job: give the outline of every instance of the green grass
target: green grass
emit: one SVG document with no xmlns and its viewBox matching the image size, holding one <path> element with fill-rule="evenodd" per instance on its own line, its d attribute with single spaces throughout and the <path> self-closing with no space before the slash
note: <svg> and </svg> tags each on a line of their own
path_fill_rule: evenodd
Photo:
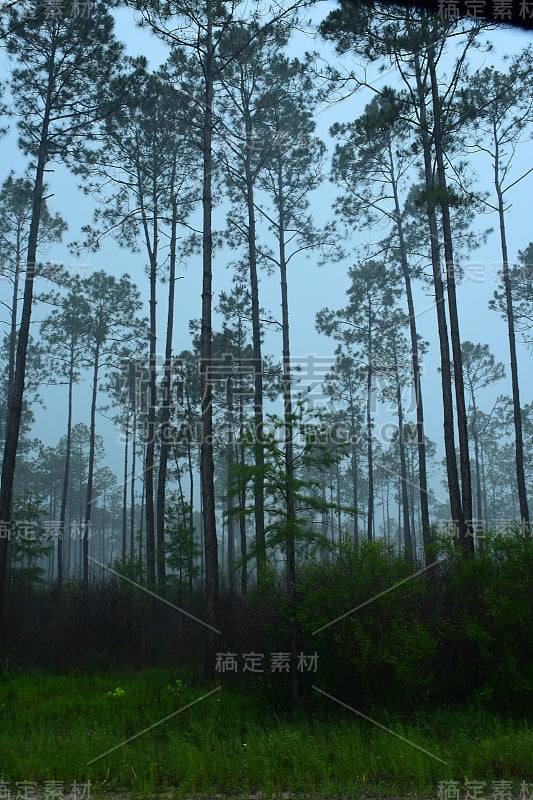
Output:
<svg viewBox="0 0 533 800">
<path fill-rule="evenodd" d="M 122 790 L 144 796 L 168 790 L 179 796 L 221 793 L 236 794 L 260 791 L 268 794 L 286 791 L 318 797 L 357 797 L 360 793 L 377 792 L 392 797 L 409 793 L 436 797 L 439 780 L 513 780 L 517 795 L 519 783 L 533 776 L 532 735 L 526 720 L 508 719 L 475 709 L 425 711 L 402 717 L 376 710 L 370 715 L 399 735 L 448 763 L 441 763 L 413 746 L 313 693 L 291 722 L 271 710 L 258 683 L 253 692 L 223 684 L 221 690 L 93 763 L 88 762 L 215 688 L 197 683 L 194 688 L 176 672 L 150 669 L 139 672 L 58 676 L 47 673 L 20 674 L 0 681 L 0 779 L 14 784 L 18 781 L 62 781 L 66 783 L 92 781 L 92 793 Z"/>
</svg>

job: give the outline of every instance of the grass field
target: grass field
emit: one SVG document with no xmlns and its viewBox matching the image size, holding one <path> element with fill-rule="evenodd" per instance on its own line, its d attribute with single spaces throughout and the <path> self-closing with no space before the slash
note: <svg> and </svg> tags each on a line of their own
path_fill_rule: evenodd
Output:
<svg viewBox="0 0 533 800">
<path fill-rule="evenodd" d="M 315 693 L 291 719 L 274 712 L 259 683 L 253 692 L 232 686 L 224 675 L 220 688 L 193 682 L 168 669 L 152 669 L 139 672 L 57 676 L 47 673 L 15 674 L 0 681 L 0 779 L 10 786 L 25 780 L 42 786 L 47 782 L 91 782 L 91 794 L 122 791 L 144 797 L 169 790 L 176 796 L 290 792 L 322 797 L 354 797 L 369 793 L 401 797 L 409 793 L 437 798 L 439 782 L 454 779 L 460 782 L 485 781 L 487 788 L 484 797 L 493 798 L 492 781 L 512 781 L 512 796 L 519 796 L 520 783 L 533 781 L 533 735 L 527 719 L 502 718 L 478 709 L 428 710 L 401 717 L 376 709 L 370 715 L 397 735 L 376 726 Z M 174 715 L 138 737 L 138 733 L 169 715 Z M 194 704 L 211 690 L 213 694 Z"/>
</svg>

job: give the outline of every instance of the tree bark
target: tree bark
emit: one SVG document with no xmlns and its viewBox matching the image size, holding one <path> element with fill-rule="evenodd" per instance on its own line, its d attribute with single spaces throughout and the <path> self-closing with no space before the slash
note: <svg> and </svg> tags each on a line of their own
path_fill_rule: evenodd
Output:
<svg viewBox="0 0 533 800">
<path fill-rule="evenodd" d="M 201 343 L 201 396 L 202 435 L 200 452 L 202 505 L 205 557 L 205 581 L 208 624 L 216 628 L 220 626 L 218 544 L 217 539 L 214 482 L 212 388 L 208 373 L 212 359 L 212 253 L 213 249 L 212 232 L 212 153 L 214 78 L 213 11 L 212 0 L 206 0 L 205 53 L 203 59 L 204 87 L 205 93 L 203 127 L 203 194 L 202 198 L 203 216 L 202 251 L 203 282 L 202 292 Z M 215 641 L 213 632 L 209 630 L 206 652 L 205 669 L 206 677 L 211 676 L 214 666 Z"/>
<path fill-rule="evenodd" d="M 448 487 L 452 524 L 462 530 L 464 525 L 454 439 L 454 424 L 449 343 L 445 306 L 444 290 L 440 260 L 437 222 L 433 200 L 434 184 L 431 148 L 428 126 L 425 93 L 419 55 L 415 54 L 414 59 L 419 105 L 420 131 L 424 162 L 425 189 L 427 194 L 427 214 L 430 237 L 431 258 L 440 349 L 441 381 L 442 388 L 444 440 Z"/>
<path fill-rule="evenodd" d="M 98 341 L 95 348 L 93 370 L 93 381 L 90 420 L 90 430 L 89 453 L 86 502 L 83 535 L 82 562 L 82 580 L 84 589 L 88 589 L 89 573 L 89 544 L 92 513 L 94 469 L 95 463 L 95 442 L 96 410 L 98 383 L 100 348 Z"/>
<path fill-rule="evenodd" d="M 5 431 L 5 438 L 7 438 L 11 400 L 13 389 L 15 374 L 17 339 L 18 296 L 20 276 L 20 268 L 22 256 L 21 225 L 19 220 L 17 230 L 15 260 L 15 269 L 13 283 L 11 318 L 9 341 L 8 374 Z"/>
<path fill-rule="evenodd" d="M 358 447 L 357 434 L 355 422 L 355 415 L 354 400 L 351 379 L 350 380 L 349 388 L 350 418 L 351 454 L 352 482 L 352 500 L 354 511 L 354 543 L 356 548 L 359 549 L 359 524 L 358 501 Z"/>
<path fill-rule="evenodd" d="M 123 494 L 122 501 L 122 542 L 121 555 L 123 564 L 125 563 L 127 555 L 127 511 L 128 489 L 128 468 L 129 446 L 129 416 L 127 412 L 125 420 L 125 424 L 124 428 L 125 432 L 124 461 Z"/>
<path fill-rule="evenodd" d="M 134 374 L 132 386 L 132 376 L 130 371 L 130 402 L 132 407 L 132 463 L 130 487 L 130 557 L 133 561 L 135 553 L 135 491 L 136 469 L 136 455 L 137 413 L 137 388 Z M 130 363 L 130 370 L 132 368 Z"/>
<path fill-rule="evenodd" d="M 450 212 L 442 136 L 440 99 L 435 66 L 433 45 L 429 44 L 427 49 L 429 73 L 431 84 L 433 115 L 433 134 L 436 163 L 442 220 L 444 251 L 446 263 L 446 278 L 454 373 L 453 377 L 455 389 L 461 477 L 461 487 L 462 523 L 459 530 L 460 536 L 460 544 L 466 553 L 473 554 L 474 548 L 472 521 L 473 514 L 472 503 L 472 490 L 467 420 L 458 311 L 457 310 L 455 272 Z"/>
<path fill-rule="evenodd" d="M 263 388 L 262 355 L 257 264 L 255 206 L 251 158 L 251 149 L 253 145 L 252 123 L 248 105 L 245 103 L 245 123 L 246 151 L 245 160 L 246 200 L 248 219 L 248 250 L 252 317 L 252 339 L 254 366 L 254 453 L 256 470 L 254 476 L 254 510 L 257 568 L 257 578 L 259 587 L 264 577 L 266 565 L 266 549 L 264 523 L 264 459 L 263 436 Z"/>
<path fill-rule="evenodd" d="M 294 490 L 293 418 L 291 392 L 290 343 L 289 316 L 287 279 L 287 266 L 285 246 L 285 226 L 284 187 L 282 173 L 282 155 L 278 148 L 277 160 L 278 241 L 281 295 L 282 327 L 283 390 L 285 441 L 285 477 L 287 570 L 289 601 L 289 615 L 291 663 L 296 664 L 296 562 L 295 545 L 296 523 L 296 508 Z M 292 669 L 291 700 L 294 708 L 298 700 L 299 691 L 298 686 L 297 671 Z"/>
<path fill-rule="evenodd" d="M 371 302 L 369 299 L 368 306 L 368 331 L 367 335 L 368 349 L 367 378 L 366 422 L 367 430 L 367 450 L 368 472 L 368 497 L 367 520 L 367 538 L 371 543 L 374 539 L 374 481 L 373 458 L 373 448 L 372 417 L 371 412 L 373 368 L 372 361 L 372 313 Z"/>
<path fill-rule="evenodd" d="M 48 63 L 48 81 L 44 106 L 34 184 L 32 211 L 29 233 L 23 303 L 18 339 L 16 361 L 13 388 L 7 421 L 0 487 L 0 521 L 10 530 L 12 518 L 12 496 L 22 412 L 26 365 L 33 297 L 33 289 L 37 252 L 37 247 L 41 210 L 45 167 L 48 160 L 48 139 L 52 101 L 54 89 L 55 44 L 53 44 Z M 8 547 L 9 541 L 6 535 L 0 538 L 0 623 L 2 619 L 7 571 Z"/>
<path fill-rule="evenodd" d="M 234 464 L 234 449 L 235 447 L 233 425 L 234 425 L 233 404 L 233 390 L 231 377 L 228 377 L 226 384 L 226 404 L 227 414 L 228 436 L 226 454 L 227 482 L 227 560 L 229 592 L 232 597 L 236 591 L 235 558 L 235 516 L 233 512 L 235 505 L 235 498 L 231 488 L 231 471 Z"/>
<path fill-rule="evenodd" d="M 241 595 L 246 595 L 248 591 L 248 572 L 247 551 L 246 518 L 245 514 L 241 513 L 239 517 L 240 537 L 240 551 L 242 563 L 241 572 Z M 244 401 L 241 395 L 239 402 L 239 425 L 240 433 L 239 462 L 241 467 L 244 467 L 246 463 L 244 439 Z M 242 512 L 246 507 L 246 485 L 243 480 L 239 494 L 239 503 Z"/>
<path fill-rule="evenodd" d="M 149 584 L 156 585 L 155 530 L 154 478 L 155 460 L 156 401 L 156 362 L 157 358 L 156 351 L 157 342 L 156 321 L 156 303 L 157 262 L 156 245 L 150 255 L 150 299 L 149 303 L 150 313 L 149 371 L 147 422 L 147 433 L 146 452 L 144 469 L 145 483 L 146 546 L 146 557 L 147 579 Z"/>
<path fill-rule="evenodd" d="M 506 314 L 509 345 L 511 374 L 513 409 L 513 418 L 515 434 L 515 456 L 517 485 L 522 528 L 525 535 L 530 536 L 530 524 L 525 477 L 523 447 L 523 438 L 516 344 L 512 290 L 509 272 L 509 266 L 503 193 L 499 178 L 499 152 L 496 144 L 496 154 L 494 166 L 494 180 L 498 201 L 498 207 L 500 238 L 502 257 L 502 281 L 504 286 Z"/>
<path fill-rule="evenodd" d="M 476 477 L 476 509 L 477 523 L 480 524 L 482 517 L 481 477 L 479 446 L 479 437 L 477 429 L 477 408 L 475 400 L 474 392 L 472 392 L 472 433 L 474 444 L 474 450 Z"/>
<path fill-rule="evenodd" d="M 400 260 L 406 291 L 410 333 L 412 366 L 416 406 L 419 485 L 422 525 L 422 539 L 426 561 L 428 561 L 430 540 L 426 453 L 423 403 L 421 383 L 421 377 L 417 327 L 411 280 L 408 261 L 400 206 L 397 185 L 393 171 L 392 155 L 389 150 L 391 161 L 392 186 L 395 208 L 395 213 L 399 247 Z"/>
<path fill-rule="evenodd" d="M 63 547 L 67 504 L 70 474 L 72 427 L 74 367 L 74 344 L 71 339 L 71 349 L 69 369 L 68 402 L 67 424 L 66 447 L 62 493 L 57 550 L 57 582 L 60 587 L 63 581 Z"/>
<path fill-rule="evenodd" d="M 395 344 L 393 340 L 393 351 L 396 391 L 396 396 L 398 420 L 398 432 L 400 463 L 401 493 L 401 503 L 402 507 L 405 554 L 411 565 L 414 565 L 413 543 L 410 524 L 408 494 L 407 475 L 405 451 L 403 409 L 401 394 L 401 385 Z"/>
<path fill-rule="evenodd" d="M 167 320 L 163 382 L 163 397 L 161 414 L 160 437 L 160 453 L 157 492 L 157 580 L 160 591 L 164 593 L 166 580 L 165 527 L 165 499 L 168 461 L 170 450 L 171 428 L 170 424 L 171 404 L 171 383 L 172 345 L 174 314 L 176 271 L 177 202 L 176 197 L 172 196 L 172 214 L 170 248 L 169 279 Z"/>
</svg>

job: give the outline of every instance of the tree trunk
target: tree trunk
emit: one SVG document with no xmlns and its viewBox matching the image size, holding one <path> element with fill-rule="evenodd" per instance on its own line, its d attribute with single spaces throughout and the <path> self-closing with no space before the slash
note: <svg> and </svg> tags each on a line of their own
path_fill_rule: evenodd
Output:
<svg viewBox="0 0 533 800">
<path fill-rule="evenodd" d="M 170 424 L 171 404 L 171 381 L 172 349 L 176 272 L 177 202 L 177 198 L 172 196 L 172 215 L 170 247 L 169 280 L 164 372 L 163 377 L 163 395 L 160 431 L 160 454 L 157 490 L 157 580 L 160 592 L 164 593 L 166 580 L 165 527 L 165 498 L 167 478 L 167 469 L 170 450 L 171 428 Z M 172 180 L 172 189 L 174 180 L 174 174 Z"/>
<path fill-rule="evenodd" d="M 444 290 L 440 260 L 438 232 L 433 196 L 434 185 L 430 138 L 429 136 L 425 95 L 419 56 L 415 54 L 414 59 L 419 105 L 420 131 L 424 161 L 425 189 L 427 193 L 427 213 L 430 238 L 431 258 L 437 316 L 440 351 L 441 379 L 443 403 L 443 417 L 444 439 L 448 487 L 452 523 L 463 530 L 463 514 L 454 440 L 454 424 L 449 343 L 446 316 Z"/>
<path fill-rule="evenodd" d="M 408 480 L 409 484 L 410 514 L 411 527 L 413 544 L 413 552 L 416 560 L 417 556 L 416 525 L 415 520 L 415 492 L 414 494 L 415 476 L 414 465 L 411 461 L 415 459 L 413 455 L 413 459 L 408 459 L 407 470 Z M 426 564 L 428 563 L 427 556 L 426 554 Z M 408 449 L 405 454 L 408 455 Z"/>
<path fill-rule="evenodd" d="M 433 113 L 433 136 L 437 168 L 438 183 L 442 221 L 444 249 L 446 264 L 446 277 L 454 373 L 453 377 L 454 381 L 457 412 L 457 422 L 459 442 L 462 499 L 462 523 L 460 527 L 460 543 L 465 552 L 473 555 L 474 545 L 472 523 L 473 512 L 472 505 L 472 491 L 467 419 L 458 313 L 457 308 L 454 257 L 449 203 L 447 197 L 448 192 L 442 139 L 440 99 L 435 66 L 433 45 L 431 43 L 427 48 L 429 73 L 431 82 Z"/>
<path fill-rule="evenodd" d="M 92 514 L 93 490 L 93 484 L 95 460 L 95 439 L 96 411 L 100 350 L 100 346 L 97 341 L 94 356 L 92 397 L 91 404 L 90 427 L 89 456 L 88 466 L 87 489 L 83 535 L 82 568 L 82 580 L 84 589 L 88 589 L 89 573 L 89 543 Z"/>
<path fill-rule="evenodd" d="M 156 324 L 156 295 L 157 265 L 155 253 L 152 253 L 150 260 L 150 299 L 149 303 L 150 311 L 149 375 L 146 452 L 144 470 L 145 495 L 146 537 L 146 557 L 147 579 L 149 584 L 156 585 L 155 540 L 154 474 L 155 462 L 156 398 L 156 347 L 157 343 Z"/>
<path fill-rule="evenodd" d="M 321 512 L 321 534 L 326 544 L 328 540 L 328 514 L 325 479 L 320 480 L 321 492 L 321 501 L 323 506 Z M 326 545 L 322 549 L 322 557 L 326 558 L 328 554 L 328 549 Z M 334 539 L 332 535 L 332 545 L 334 545 Z"/>
<path fill-rule="evenodd" d="M 240 536 L 240 551 L 242 563 L 241 572 L 241 594 L 246 596 L 248 589 L 248 573 L 247 550 L 246 523 L 246 516 L 243 512 L 246 507 L 246 483 L 242 480 L 239 495 L 239 502 L 241 513 L 239 516 Z M 239 461 L 241 468 L 246 465 L 244 438 L 244 401 L 241 395 L 239 399 L 239 424 L 240 434 Z"/>
<path fill-rule="evenodd" d="M 212 173 L 213 166 L 212 157 L 214 79 L 213 9 L 212 0 L 206 0 L 205 53 L 203 63 L 205 98 L 203 126 L 203 195 L 202 199 L 203 213 L 202 255 L 203 273 L 201 332 L 201 402 L 202 432 L 200 462 L 205 560 L 205 580 L 208 624 L 216 628 L 220 626 L 218 547 L 217 539 L 214 482 L 212 388 L 208 373 L 212 358 Z M 215 643 L 213 632 L 209 631 L 206 652 L 205 669 L 206 677 L 211 676 L 215 665 L 214 659 Z"/>
<path fill-rule="evenodd" d="M 129 445 L 129 415 L 127 414 L 124 427 L 125 431 L 124 464 L 123 492 L 122 505 L 122 546 L 121 551 L 122 563 L 125 563 L 127 556 L 127 511 L 128 489 L 128 467 Z"/>
<path fill-rule="evenodd" d="M 413 378 L 414 383 L 417 424 L 417 436 L 419 471 L 419 485 L 422 527 L 422 538 L 426 562 L 428 561 L 430 540 L 427 476 L 424 419 L 420 364 L 416 318 L 404 233 L 396 180 L 393 178 L 392 182 L 399 247 L 400 260 L 405 284 L 409 321 Z M 391 153 L 391 169 L 393 164 Z"/>
<path fill-rule="evenodd" d="M 398 366 L 396 349 L 393 341 L 393 350 L 396 390 L 396 396 L 398 420 L 398 431 L 400 462 L 401 494 L 401 501 L 403 516 L 403 527 L 405 550 L 405 554 L 411 565 L 414 565 L 413 543 L 410 525 L 408 494 L 404 431 L 403 408 L 401 396 L 401 386 Z"/>
<path fill-rule="evenodd" d="M 18 295 L 19 288 L 21 260 L 22 260 L 21 226 L 20 221 L 17 227 L 17 234 L 15 258 L 15 269 L 13 283 L 11 319 L 9 338 L 8 375 L 5 429 L 5 437 L 7 440 L 7 434 L 9 422 L 10 407 L 15 375 L 17 340 Z"/>
<path fill-rule="evenodd" d="M 71 339 L 71 348 L 69 370 L 68 401 L 66 446 L 62 494 L 59 527 L 59 533 L 57 547 L 57 577 L 58 585 L 61 586 L 63 581 L 63 547 L 65 527 L 66 511 L 68 496 L 70 472 L 72 429 L 73 395 L 74 361 L 74 343 Z"/>
<path fill-rule="evenodd" d="M 374 490 L 372 426 L 371 404 L 372 400 L 372 319 L 371 303 L 369 299 L 368 308 L 368 352 L 367 375 L 367 393 L 366 410 L 367 444 L 368 478 L 368 498 L 367 521 L 367 537 L 370 542 L 374 540 Z"/>
<path fill-rule="evenodd" d="M 484 530 L 487 531 L 489 527 L 488 516 L 487 491 L 485 468 L 484 457 L 484 450 L 483 445 L 484 444 L 480 443 L 480 453 L 481 469 L 482 481 L 483 501 L 484 523 Z"/>
<path fill-rule="evenodd" d="M 504 287 L 510 358 L 513 407 L 513 417 L 515 433 L 515 451 L 516 473 L 521 522 L 525 535 L 530 536 L 529 512 L 525 479 L 523 447 L 523 438 L 516 345 L 512 291 L 509 269 L 503 194 L 499 178 L 499 168 L 498 149 L 496 149 L 496 155 L 494 167 L 495 178 L 494 179 L 498 202 L 499 223 L 502 258 L 502 279 Z"/>
<path fill-rule="evenodd" d="M 143 541 L 144 531 L 143 527 L 144 521 L 145 493 L 145 456 L 146 450 L 143 453 L 142 483 L 141 502 L 139 526 L 139 580 L 142 581 L 144 576 L 143 557 Z"/>
<path fill-rule="evenodd" d="M 256 469 L 254 475 L 254 508 L 257 569 L 257 578 L 259 587 L 264 577 L 266 565 L 266 549 L 264 523 L 264 459 L 263 436 L 263 389 L 262 356 L 256 242 L 256 229 L 254 189 L 251 160 L 251 149 L 253 145 L 252 123 L 248 106 L 245 105 L 245 116 L 246 154 L 245 158 L 246 200 L 248 219 L 248 245 L 252 322 L 252 337 L 254 368 L 254 456 Z"/>
<path fill-rule="evenodd" d="M 342 511 L 340 477 L 340 461 L 338 458 L 336 461 L 336 488 L 337 522 L 339 543 L 342 544 Z"/>
<path fill-rule="evenodd" d="M 285 438 L 285 484 L 286 506 L 286 542 L 288 586 L 290 610 L 290 641 L 291 663 L 296 664 L 296 559 L 295 555 L 296 509 L 294 491 L 293 419 L 291 391 L 289 316 L 287 278 L 287 266 L 285 248 L 285 226 L 284 189 L 282 173 L 282 156 L 278 149 L 277 159 L 278 234 L 282 321 L 283 394 Z M 298 700 L 298 686 L 297 671 L 292 669 L 291 696 L 292 705 L 295 706 Z"/>
<path fill-rule="evenodd" d="M 22 412 L 26 367 L 26 363 L 33 298 L 33 286 L 35 271 L 44 179 L 44 172 L 48 158 L 48 136 L 52 99 L 54 88 L 55 47 L 53 46 L 48 62 L 48 82 L 42 122 L 34 185 L 32 211 L 29 233 L 23 303 L 17 346 L 17 352 L 12 394 L 7 417 L 5 442 L 0 485 L 0 521 L 10 529 L 12 517 L 12 496 Z M 9 539 L 3 535 L 0 539 L 0 623 L 2 619 L 7 570 L 8 547 Z"/>
<path fill-rule="evenodd" d="M 358 460 L 357 441 L 355 419 L 354 399 L 350 380 L 350 425 L 351 447 L 352 488 L 352 500 L 354 511 L 354 543 L 356 548 L 359 548 L 359 525 L 358 502 Z"/>
<path fill-rule="evenodd" d="M 191 594 L 193 590 L 193 562 L 194 540 L 194 472 L 192 458 L 192 447 L 190 426 L 187 427 L 187 453 L 189 481 L 189 531 L 190 535 L 189 558 L 189 590 Z M 187 387 L 185 387 L 188 418 L 191 423 L 192 420 L 192 412 Z"/>
<path fill-rule="evenodd" d="M 233 512 L 235 505 L 235 499 L 231 487 L 232 478 L 231 473 L 234 462 L 234 446 L 235 448 L 233 427 L 234 423 L 233 414 L 233 390 L 231 377 L 228 376 L 226 384 L 226 399 L 227 413 L 228 435 L 226 456 L 227 478 L 227 560 L 229 592 L 232 597 L 236 591 L 235 558 L 235 516 Z"/>
<path fill-rule="evenodd" d="M 476 472 L 476 510 L 477 524 L 479 525 L 482 519 L 482 508 L 481 485 L 481 474 L 479 448 L 479 437 L 477 427 L 477 410 L 474 393 L 472 391 L 472 407 L 473 411 L 472 416 L 472 432 L 474 443 L 475 468 Z"/>
<path fill-rule="evenodd" d="M 130 404 L 133 399 L 132 406 L 133 410 L 132 419 L 132 463 L 130 489 L 130 557 L 133 561 L 135 553 L 135 491 L 136 469 L 136 458 L 137 454 L 136 447 L 137 421 L 137 397 L 136 384 L 134 380 L 133 387 L 133 392 L 130 382 Z"/>
</svg>

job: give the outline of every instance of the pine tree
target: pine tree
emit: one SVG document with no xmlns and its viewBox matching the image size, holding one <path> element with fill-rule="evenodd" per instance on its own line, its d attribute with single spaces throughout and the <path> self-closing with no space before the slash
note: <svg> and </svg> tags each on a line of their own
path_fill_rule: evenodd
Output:
<svg viewBox="0 0 533 800">
<path fill-rule="evenodd" d="M 95 120 L 110 110 L 105 91 L 105 83 L 116 67 L 122 51 L 113 34 L 113 19 L 106 4 L 97 0 L 90 16 L 75 13 L 72 0 L 67 0 L 60 15 L 49 16 L 46 12 L 46 3 L 40 0 L 31 5 L 33 13 L 22 23 L 21 14 L 14 5 L 3 33 L 13 64 L 10 86 L 13 97 L 13 113 L 18 117 L 19 144 L 23 152 L 32 159 L 32 212 L 28 235 L 23 303 L 17 346 L 15 373 L 3 462 L 0 492 L 0 519 L 9 525 L 24 391 L 27 355 L 44 185 L 44 173 L 50 162 L 60 160 L 75 161 L 77 148 L 81 138 L 90 136 Z M 4 537 L 0 542 L 0 603 L 3 603 L 7 561 L 8 540 Z"/>
<path fill-rule="evenodd" d="M 70 475 L 73 404 L 73 385 L 78 382 L 80 374 L 79 363 L 82 359 L 86 343 L 85 331 L 82 325 L 82 319 L 87 317 L 89 309 L 86 301 L 82 296 L 80 280 L 72 279 L 69 283 L 69 293 L 64 299 L 55 299 L 60 309 L 53 312 L 41 325 L 40 333 L 55 373 L 66 378 L 68 386 L 66 445 L 57 549 L 57 582 L 61 586 L 63 579 L 63 545 Z"/>
<path fill-rule="evenodd" d="M 86 588 L 89 578 L 89 541 L 93 502 L 93 486 L 95 462 L 95 441 L 97 397 L 100 379 L 103 372 L 116 365 L 118 355 L 126 343 L 136 339 L 145 333 L 145 326 L 135 317 L 142 306 L 138 290 L 131 282 L 129 276 L 125 274 L 119 281 L 102 270 L 92 274 L 81 282 L 81 295 L 86 305 L 86 313 L 79 319 L 87 334 L 87 350 L 83 362 L 92 369 L 92 383 L 88 472 L 83 536 L 82 579 Z"/>
<path fill-rule="evenodd" d="M 515 459 L 518 495 L 522 525 L 529 531 L 529 510 L 526 487 L 518 363 L 516 347 L 515 315 L 507 230 L 508 192 L 531 173 L 531 167 L 515 177 L 511 172 L 517 148 L 531 134 L 531 113 L 533 109 L 533 96 L 530 85 L 533 51 L 529 48 L 512 60 L 506 73 L 499 72 L 493 68 L 486 68 L 470 78 L 461 95 L 461 110 L 471 129 L 471 145 L 488 156 L 492 167 L 495 203 L 484 198 L 484 203 L 498 215 L 502 268 L 501 272 L 509 349 L 515 435 Z"/>
</svg>

